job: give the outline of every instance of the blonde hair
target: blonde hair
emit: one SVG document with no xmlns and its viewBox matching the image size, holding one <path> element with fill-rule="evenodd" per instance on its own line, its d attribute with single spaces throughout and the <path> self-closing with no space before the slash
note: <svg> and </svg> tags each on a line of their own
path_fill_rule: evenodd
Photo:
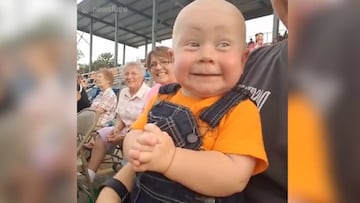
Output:
<svg viewBox="0 0 360 203">
<path fill-rule="evenodd" d="M 114 77 L 113 73 L 109 70 L 105 69 L 100 69 L 98 73 L 96 74 L 102 74 L 107 81 L 109 81 L 110 85 L 111 86 L 112 86 L 114 81 Z"/>
</svg>

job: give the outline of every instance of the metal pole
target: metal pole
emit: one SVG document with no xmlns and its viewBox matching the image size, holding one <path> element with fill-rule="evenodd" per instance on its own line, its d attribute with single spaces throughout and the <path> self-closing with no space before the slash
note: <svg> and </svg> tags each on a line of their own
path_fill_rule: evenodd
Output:
<svg viewBox="0 0 360 203">
<path fill-rule="evenodd" d="M 115 50 L 114 54 L 115 52 L 114 61 L 114 67 L 117 67 L 118 63 L 117 64 L 118 60 L 118 9 L 116 9 L 115 12 L 115 37 L 114 35 L 115 43 Z"/>
<path fill-rule="evenodd" d="M 156 0 L 153 0 L 153 9 L 152 24 L 152 50 L 155 49 L 156 41 L 156 34 L 157 18 L 157 11 Z"/>
<path fill-rule="evenodd" d="M 273 31 L 272 31 L 273 33 L 272 38 L 272 42 L 274 42 L 274 38 L 276 38 L 279 32 L 279 20 L 278 16 L 274 13 L 273 22 Z"/>
<path fill-rule="evenodd" d="M 123 60 L 122 65 L 125 65 L 125 46 L 127 45 L 123 44 Z"/>
<path fill-rule="evenodd" d="M 146 59 L 148 52 L 148 39 L 146 39 L 145 42 L 145 56 L 144 54 L 145 58 Z"/>
<path fill-rule="evenodd" d="M 90 37 L 90 44 L 89 59 L 89 73 L 91 72 L 92 68 L 91 69 L 92 63 L 92 53 L 93 37 L 93 20 L 94 19 L 90 18 L 90 31 L 89 29 Z"/>
</svg>

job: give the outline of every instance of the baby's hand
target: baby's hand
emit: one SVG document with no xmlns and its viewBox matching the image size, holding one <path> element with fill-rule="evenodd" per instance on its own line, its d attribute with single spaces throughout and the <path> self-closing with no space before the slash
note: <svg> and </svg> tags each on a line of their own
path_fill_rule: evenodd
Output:
<svg viewBox="0 0 360 203">
<path fill-rule="evenodd" d="M 129 157 L 133 166 L 135 171 L 153 171 L 163 173 L 169 168 L 175 152 L 175 146 L 171 138 L 167 133 L 160 130 L 156 125 L 152 124 L 147 124 L 144 128 L 144 133 L 138 137 L 136 144 L 130 149 L 129 153 Z"/>
<path fill-rule="evenodd" d="M 150 152 L 154 151 L 154 148 L 157 142 L 157 140 L 154 135 L 147 135 L 150 133 L 145 132 L 142 134 L 138 136 L 140 137 L 137 138 L 135 143 L 130 148 L 128 155 L 129 162 L 132 163 L 133 166 L 139 166 L 146 161 L 143 157 L 139 157 L 145 152 Z"/>
<path fill-rule="evenodd" d="M 129 147 L 128 156 L 129 157 L 127 157 L 130 163 L 135 166 L 140 166 L 140 164 L 141 164 L 139 160 L 140 152 L 149 152 L 153 151 L 153 148 L 158 141 L 157 140 L 156 136 L 152 135 L 148 136 L 145 135 L 151 133 L 147 130 L 148 126 L 147 128 L 148 125 L 145 125 L 143 133 L 136 139 L 134 144 L 133 145 Z M 158 126 L 154 126 L 156 130 L 156 128 Z M 160 128 L 159 131 L 161 132 Z"/>
</svg>

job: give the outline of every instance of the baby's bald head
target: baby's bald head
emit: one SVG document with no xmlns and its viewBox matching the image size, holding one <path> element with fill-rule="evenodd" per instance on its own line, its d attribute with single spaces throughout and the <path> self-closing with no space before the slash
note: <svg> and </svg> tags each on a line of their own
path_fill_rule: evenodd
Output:
<svg viewBox="0 0 360 203">
<path fill-rule="evenodd" d="M 178 15 L 175 21 L 173 31 L 173 49 L 170 51 L 173 57 L 173 61 L 174 73 L 178 83 L 182 86 L 183 93 L 188 96 L 200 98 L 204 98 L 223 94 L 235 86 L 243 72 L 243 68 L 248 56 L 249 52 L 246 46 L 245 35 L 245 25 L 244 18 L 240 12 L 235 6 L 224 0 L 196 0 L 185 7 Z"/>
<path fill-rule="evenodd" d="M 245 47 L 246 43 L 246 37 L 245 20 L 239 9 L 232 4 L 224 0 L 196 0 L 184 7 L 179 13 L 175 21 L 173 28 L 173 33 L 172 37 L 175 42 L 173 45 L 176 45 L 176 41 L 179 35 L 182 31 L 184 27 L 189 25 L 209 27 L 213 24 L 220 25 L 225 25 L 226 23 L 232 26 L 232 27 L 239 35 L 239 39 L 243 40 Z"/>
</svg>

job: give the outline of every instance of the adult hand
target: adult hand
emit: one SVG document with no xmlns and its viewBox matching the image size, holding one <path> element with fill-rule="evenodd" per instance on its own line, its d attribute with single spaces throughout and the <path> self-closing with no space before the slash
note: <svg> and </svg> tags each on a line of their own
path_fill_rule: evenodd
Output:
<svg viewBox="0 0 360 203">
<path fill-rule="evenodd" d="M 115 125 L 113 129 L 112 134 L 117 135 L 119 135 L 121 130 L 119 126 L 117 125 Z"/>
<path fill-rule="evenodd" d="M 108 141 L 109 143 L 113 143 L 120 144 L 124 138 L 125 137 L 119 134 L 116 135 L 114 134 L 108 136 Z"/>
</svg>

